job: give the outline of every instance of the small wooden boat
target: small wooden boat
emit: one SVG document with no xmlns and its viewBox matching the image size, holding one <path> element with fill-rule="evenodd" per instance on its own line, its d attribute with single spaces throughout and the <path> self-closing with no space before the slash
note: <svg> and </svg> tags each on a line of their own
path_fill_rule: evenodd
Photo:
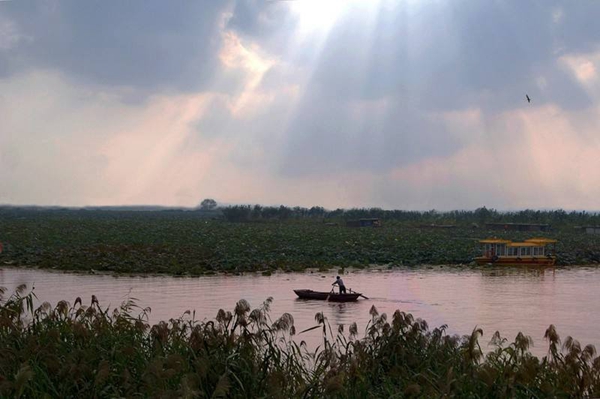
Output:
<svg viewBox="0 0 600 399">
<path fill-rule="evenodd" d="M 497 239 L 488 239 L 479 241 L 483 246 L 483 255 L 474 259 L 477 264 L 482 265 L 488 264 L 513 266 L 517 265 L 532 266 L 552 266 L 556 263 L 555 248 L 550 249 L 546 247 L 551 244 L 555 245 L 557 241 L 552 239 L 542 238 L 533 238 L 520 242 L 513 242 L 509 240 Z"/>
<path fill-rule="evenodd" d="M 294 290 L 294 291 L 299 298 L 304 299 L 323 300 L 327 300 L 327 299 L 330 294 L 329 292 L 320 292 L 307 289 L 297 289 L 299 290 Z"/>
<path fill-rule="evenodd" d="M 361 293 L 352 292 L 343 294 L 332 292 L 323 292 L 315 291 L 307 289 L 298 289 L 294 291 L 300 299 L 325 300 L 333 302 L 348 302 L 357 301 L 358 297 L 362 295 Z"/>
<path fill-rule="evenodd" d="M 356 301 L 361 294 L 359 293 L 349 293 L 341 294 L 337 293 L 333 293 L 328 296 L 328 301 L 335 302 L 351 302 Z"/>
</svg>

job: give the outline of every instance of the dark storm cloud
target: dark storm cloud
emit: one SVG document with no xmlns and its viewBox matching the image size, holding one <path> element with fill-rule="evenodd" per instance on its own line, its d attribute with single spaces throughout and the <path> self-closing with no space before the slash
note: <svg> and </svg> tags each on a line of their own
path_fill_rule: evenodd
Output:
<svg viewBox="0 0 600 399">
<path fill-rule="evenodd" d="M 565 2 L 555 2 L 555 5 L 562 5 L 565 11 L 561 17 L 561 21 L 557 39 L 559 39 L 566 49 L 577 52 L 587 52 L 597 50 L 598 44 L 600 40 L 600 29 L 598 26 L 598 15 L 600 15 L 600 2 L 596 1 L 572 2 L 563 1 Z"/>
<path fill-rule="evenodd" d="M 281 173 L 288 176 L 317 174 L 324 171 L 357 170 L 383 172 L 424 159 L 449 156 L 465 145 L 438 120 L 429 115 L 471 108 L 481 109 L 484 120 L 501 112 L 523 107 L 526 92 L 533 96 L 536 106 L 552 102 L 565 110 L 586 107 L 593 103 L 582 87 L 559 61 L 561 54 L 589 51 L 599 44 L 600 35 L 590 15 L 599 15 L 600 3 L 569 3 L 561 9 L 563 3 L 507 1 L 488 2 L 385 2 L 374 17 L 359 9 L 346 13 L 332 28 L 319 56 L 312 76 L 304 89 L 307 94 L 290 126 L 280 168 Z M 391 102 L 384 115 L 376 114 L 364 116 L 361 125 L 354 122 L 350 103 L 381 100 Z M 543 79 L 545 87 L 540 87 L 538 79 Z"/>
<path fill-rule="evenodd" d="M 255 37 L 267 37 L 273 34 L 279 33 L 284 27 L 289 27 L 289 23 L 294 21 L 293 17 L 290 12 L 289 2 L 277 0 L 237 0 L 233 10 L 232 17 L 228 22 L 227 27 L 235 30 L 241 33 Z"/>
<path fill-rule="evenodd" d="M 291 47 L 290 43 L 293 39 L 299 18 L 292 12 L 291 7 L 294 1 L 286 0 L 236 0 L 231 19 L 228 22 L 226 28 L 234 31 L 243 37 L 252 41 L 259 43 L 262 50 L 281 58 L 285 58 Z M 297 51 L 296 47 L 292 50 Z"/>
<path fill-rule="evenodd" d="M 30 68 L 45 68 L 58 69 L 67 76 L 92 84 L 133 87 L 143 93 L 163 89 L 189 91 L 206 87 L 219 65 L 218 54 L 221 44 L 219 29 L 222 13 L 228 9 L 229 1 L 171 2 L 158 1 L 130 2 L 78 1 L 40 2 L 14 1 L 0 5 L 4 14 L 15 23 L 21 35 L 28 38 L 3 56 L 2 64 L 10 66 L 10 72 L 15 73 Z M 4 76 L 9 72 L 4 67 Z"/>
<path fill-rule="evenodd" d="M 600 48 L 600 31 L 596 19 L 600 12 L 600 1 L 561 2 L 536 0 L 444 1 L 394 0 L 338 1 L 340 14 L 314 18 L 297 12 L 301 1 L 231 0 L 101 2 L 97 1 L 51 0 L 43 2 L 23 1 L 0 2 L 0 78 L 5 102 L 0 127 L 6 170 L 22 168 L 5 182 L 21 201 L 36 201 L 41 193 L 20 189 L 20 181 L 44 189 L 39 171 L 60 170 L 59 179 L 49 175 L 46 183 L 59 187 L 74 176 L 71 159 L 84 148 L 93 153 L 113 148 L 94 136 L 110 136 L 118 144 L 120 139 L 132 146 L 115 152 L 112 158 L 99 158 L 81 170 L 101 174 L 107 167 L 113 176 L 135 176 L 138 162 L 128 154 L 150 139 L 146 132 L 163 105 L 198 107 L 196 117 L 187 119 L 174 111 L 174 123 L 163 121 L 153 139 L 172 128 L 178 129 L 186 144 L 155 161 L 155 176 L 163 176 L 171 160 L 192 153 L 191 163 L 217 176 L 220 168 L 229 170 L 231 187 L 241 187 L 237 171 L 255 179 L 285 197 L 296 187 L 307 187 L 306 197 L 319 201 L 322 195 L 312 184 L 345 184 L 340 180 L 355 172 L 369 187 L 346 202 L 369 197 L 386 204 L 397 204 L 408 189 L 417 207 L 430 189 L 444 206 L 466 197 L 496 200 L 487 186 L 471 187 L 481 163 L 492 171 L 505 171 L 505 182 L 529 169 L 536 170 L 538 157 L 514 166 L 486 154 L 491 144 L 500 146 L 507 142 L 520 150 L 535 150 L 534 144 L 517 136 L 550 129 L 552 121 L 573 125 L 574 115 L 591 114 L 580 123 L 594 125 L 597 92 L 578 81 L 570 68 Z M 47 150 L 42 140 L 62 133 L 81 144 L 54 141 L 55 150 Z M 453 162 L 462 163 L 446 176 L 451 183 L 441 189 L 435 177 Z M 73 183 L 73 193 L 47 195 L 51 202 L 86 192 Z M 26 160 L 35 144 L 43 161 L 36 165 Z M 463 157 L 481 154 L 482 158 L 470 169 Z M 214 164 L 199 158 L 212 158 L 201 149 L 215 145 Z M 181 179 L 181 187 L 197 185 L 197 176 L 191 173 L 189 180 Z M 423 183 L 419 172 L 429 163 L 431 178 Z M 555 187 L 569 189 L 574 171 Z M 593 79 L 597 65 L 591 56 L 587 74 Z M 129 187 L 125 187 L 116 198 L 127 198 Z M 584 170 L 598 170 L 592 160 Z M 525 99 L 525 92 L 533 98 L 530 106 Z M 93 193 L 80 201 L 95 200 Z M 270 191 L 260 198 L 275 198 Z M 574 148 L 581 137 L 572 137 Z M 557 181 L 551 172 L 548 184 Z M 123 106 L 123 99 L 136 103 Z M 402 179 L 409 175 L 414 185 Z"/>
<path fill-rule="evenodd" d="M 332 29 L 320 54 L 311 84 L 322 90 L 356 98 L 376 98 L 392 95 L 410 96 L 423 107 L 434 109 L 462 108 L 482 99 L 482 91 L 492 92 L 484 105 L 493 109 L 510 108 L 514 103 L 514 92 L 535 92 L 535 78 L 542 72 L 548 74 L 547 80 L 557 93 L 571 92 L 568 101 L 558 95 L 547 98 L 536 95 L 536 101 L 556 101 L 562 106 L 589 105 L 584 92 L 575 90 L 573 83 L 558 68 L 548 68 L 560 51 L 583 52 L 592 50 L 600 38 L 594 17 L 600 13 L 600 2 L 533 2 L 511 1 L 475 2 L 409 2 L 381 1 L 379 10 L 373 18 L 360 10 L 346 12 Z M 69 76 L 98 84 L 133 87 L 147 93 L 159 90 L 193 91 L 205 89 L 214 78 L 219 65 L 218 52 L 222 44 L 219 29 L 224 12 L 233 12 L 225 27 L 252 39 L 275 56 L 299 66 L 310 57 L 288 59 L 288 46 L 298 19 L 290 10 L 292 2 L 259 0 L 176 2 L 84 2 L 68 1 L 35 2 L 23 1 L 3 2 L 0 6 L 4 15 L 16 24 L 24 39 L 10 51 L 0 52 L 0 74 L 4 76 L 28 68 L 57 68 Z M 217 90 L 230 91 L 237 87 L 235 75 L 226 82 L 222 79 Z M 309 42 L 304 50 L 296 49 L 296 57 L 304 51 L 317 51 Z M 562 15 L 557 19 L 554 12 L 562 6 Z"/>
<path fill-rule="evenodd" d="M 582 3 L 570 3 L 564 11 L 564 19 L 556 23 L 553 15 L 555 8 L 549 3 L 506 1 L 500 2 L 462 2 L 426 3 L 384 2 L 373 21 L 360 12 L 349 12 L 331 31 L 315 71 L 313 83 L 340 95 L 362 98 L 375 98 L 392 95 L 410 96 L 426 109 L 456 109 L 472 105 L 473 101 L 483 101 L 482 92 L 488 95 L 483 106 L 498 110 L 520 106 L 516 99 L 521 99 L 525 91 L 535 90 L 535 83 L 541 68 L 548 74 L 549 84 L 561 85 L 560 92 L 573 82 L 564 78 L 565 71 L 555 66 L 551 70 L 546 65 L 554 63 L 562 45 L 569 51 L 588 51 L 598 40 L 598 30 L 588 23 L 588 30 L 574 29 L 581 32 L 579 37 L 571 31 L 571 25 L 578 25 L 577 20 L 567 15 L 581 13 Z M 567 99 L 559 97 L 544 99 L 566 106 L 574 97 Z M 584 97 L 585 93 L 581 90 L 573 94 L 577 97 Z M 587 30 L 597 31 L 588 36 Z M 585 99 L 574 98 L 583 104 Z M 591 22 L 589 17 L 582 20 Z"/>
</svg>

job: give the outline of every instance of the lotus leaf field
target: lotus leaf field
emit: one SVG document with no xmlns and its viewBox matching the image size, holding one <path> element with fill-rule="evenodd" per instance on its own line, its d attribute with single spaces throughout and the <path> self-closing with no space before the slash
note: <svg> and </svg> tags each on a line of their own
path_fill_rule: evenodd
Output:
<svg viewBox="0 0 600 399">
<path fill-rule="evenodd" d="M 364 267 L 375 264 L 388 266 L 451 265 L 470 265 L 474 256 L 479 254 L 479 239 L 494 236 L 517 240 L 540 235 L 560 240 L 557 246 L 558 265 L 592 264 L 600 262 L 600 236 L 586 234 L 567 225 L 547 233 L 490 231 L 466 226 L 449 229 L 424 228 L 414 224 L 385 220 L 382 228 L 346 228 L 343 222 L 327 223 L 315 219 L 236 223 L 217 219 L 208 219 L 200 213 L 187 211 L 80 211 L 25 211 L 5 212 L 0 214 L 0 240 L 3 244 L 3 251 L 0 255 L 0 265 L 22 266 L 85 271 L 93 270 L 121 273 L 165 273 L 175 275 L 198 275 L 217 272 L 231 272 L 283 270 L 302 270 L 307 268 Z"/>
</svg>

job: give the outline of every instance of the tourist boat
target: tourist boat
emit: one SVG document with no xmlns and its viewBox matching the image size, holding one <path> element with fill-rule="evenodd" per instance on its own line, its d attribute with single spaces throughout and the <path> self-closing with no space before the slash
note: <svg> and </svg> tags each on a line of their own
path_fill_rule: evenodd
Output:
<svg viewBox="0 0 600 399">
<path fill-rule="evenodd" d="M 300 299 L 327 300 L 333 302 L 349 302 L 356 301 L 358 297 L 362 295 L 361 293 L 351 292 L 343 294 L 332 292 L 323 292 L 315 291 L 307 289 L 298 289 L 294 291 Z"/>
<path fill-rule="evenodd" d="M 497 239 L 491 239 L 479 240 L 483 247 L 483 252 L 482 256 L 476 257 L 475 262 L 479 265 L 491 264 L 498 265 L 520 265 L 543 266 L 550 266 L 556 263 L 555 248 L 556 240 L 544 238 L 534 238 L 526 240 L 522 242 L 512 242 L 511 240 Z M 552 248 L 548 247 L 552 244 Z"/>
</svg>

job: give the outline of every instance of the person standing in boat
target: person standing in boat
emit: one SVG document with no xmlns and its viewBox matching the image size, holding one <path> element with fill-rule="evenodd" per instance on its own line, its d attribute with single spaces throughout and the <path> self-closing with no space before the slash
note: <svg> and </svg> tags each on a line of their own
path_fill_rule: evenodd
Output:
<svg viewBox="0 0 600 399">
<path fill-rule="evenodd" d="M 346 288 L 342 280 L 339 275 L 338 277 L 337 275 L 336 280 L 331 286 L 338 285 L 339 289 L 339 293 L 342 294 L 342 293 L 345 294 L 346 292 Z"/>
</svg>

